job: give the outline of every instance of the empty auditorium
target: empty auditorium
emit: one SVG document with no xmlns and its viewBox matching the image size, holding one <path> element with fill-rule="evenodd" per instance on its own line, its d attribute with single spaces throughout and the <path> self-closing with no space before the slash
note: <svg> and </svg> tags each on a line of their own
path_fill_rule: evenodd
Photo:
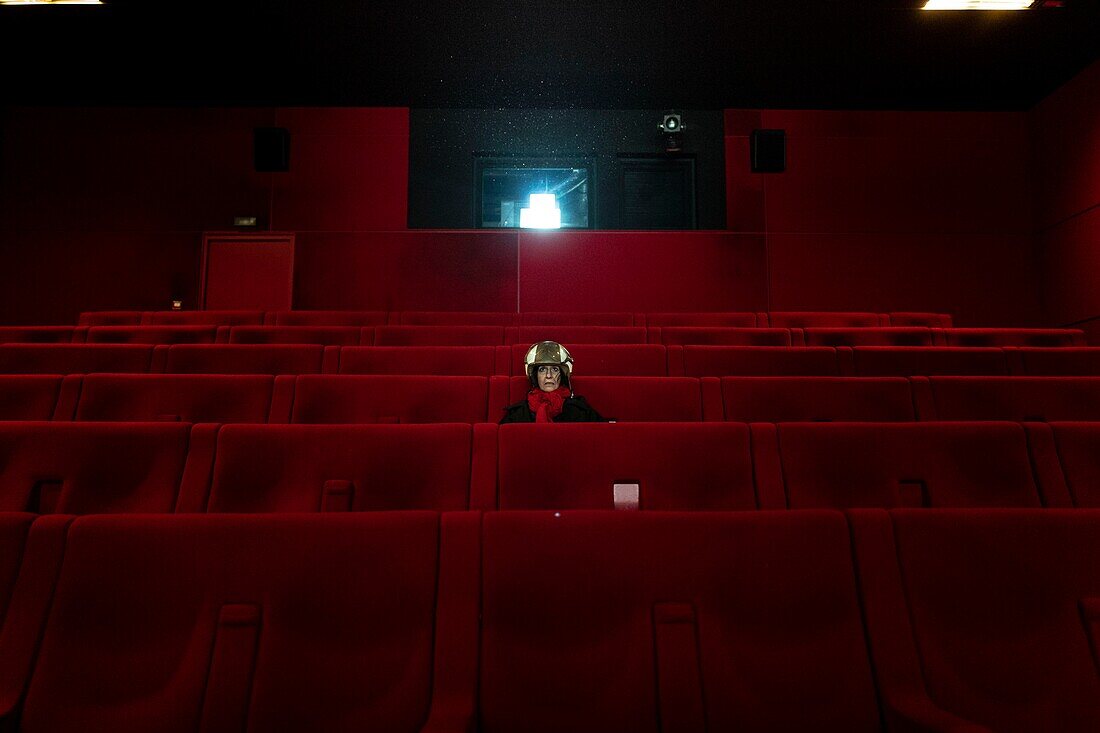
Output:
<svg viewBox="0 0 1100 733">
<path fill-rule="evenodd" d="M 0 0 L 0 733 L 1100 733 L 1100 3 L 1095 0 L 728 0 L 686 4 L 664 0 L 469 0 Z"/>
</svg>

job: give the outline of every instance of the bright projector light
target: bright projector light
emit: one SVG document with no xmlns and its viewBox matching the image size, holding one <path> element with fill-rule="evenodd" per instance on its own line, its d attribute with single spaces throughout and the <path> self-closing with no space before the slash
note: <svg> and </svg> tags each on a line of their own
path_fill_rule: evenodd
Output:
<svg viewBox="0 0 1100 733">
<path fill-rule="evenodd" d="M 923 9 L 928 10 L 1027 10 L 1034 4 L 1034 0 L 928 0 Z"/>
<path fill-rule="evenodd" d="M 552 229 L 561 228 L 561 210 L 557 207 L 555 194 L 546 193 L 538 194 L 532 193 L 530 197 L 529 207 L 520 209 L 520 228 L 533 228 Z"/>
</svg>

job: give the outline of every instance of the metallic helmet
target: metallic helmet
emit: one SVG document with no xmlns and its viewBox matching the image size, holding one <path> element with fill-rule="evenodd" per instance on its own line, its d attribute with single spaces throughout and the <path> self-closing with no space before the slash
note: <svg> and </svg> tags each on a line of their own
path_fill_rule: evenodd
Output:
<svg viewBox="0 0 1100 733">
<path fill-rule="evenodd" d="M 543 341 L 531 345 L 526 354 L 524 360 L 525 370 L 529 379 L 533 385 L 537 386 L 537 368 L 544 365 L 551 366 L 560 366 L 562 374 L 562 386 L 571 386 L 571 379 L 573 359 L 568 350 L 559 343 L 552 341 Z"/>
</svg>

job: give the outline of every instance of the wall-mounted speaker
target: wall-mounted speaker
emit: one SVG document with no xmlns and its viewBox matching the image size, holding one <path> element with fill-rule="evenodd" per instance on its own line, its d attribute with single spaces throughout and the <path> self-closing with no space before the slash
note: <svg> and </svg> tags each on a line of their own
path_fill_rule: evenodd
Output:
<svg viewBox="0 0 1100 733">
<path fill-rule="evenodd" d="M 265 127 L 254 129 L 253 143 L 254 163 L 255 172 L 289 172 L 290 140 L 290 131 L 284 128 Z"/>
<path fill-rule="evenodd" d="M 751 160 L 751 169 L 753 173 L 780 173 L 785 171 L 786 165 L 785 130 L 758 129 L 752 131 L 750 140 Z"/>
</svg>

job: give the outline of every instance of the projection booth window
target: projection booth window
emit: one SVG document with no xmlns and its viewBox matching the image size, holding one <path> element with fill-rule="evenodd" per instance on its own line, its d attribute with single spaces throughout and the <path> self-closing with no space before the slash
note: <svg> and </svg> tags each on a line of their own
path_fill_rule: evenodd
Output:
<svg viewBox="0 0 1100 733">
<path fill-rule="evenodd" d="M 590 190 L 591 166 L 586 162 L 578 160 L 560 161 L 497 158 L 478 160 L 479 209 L 478 226 L 484 228 L 590 228 L 592 219 Z"/>
</svg>

